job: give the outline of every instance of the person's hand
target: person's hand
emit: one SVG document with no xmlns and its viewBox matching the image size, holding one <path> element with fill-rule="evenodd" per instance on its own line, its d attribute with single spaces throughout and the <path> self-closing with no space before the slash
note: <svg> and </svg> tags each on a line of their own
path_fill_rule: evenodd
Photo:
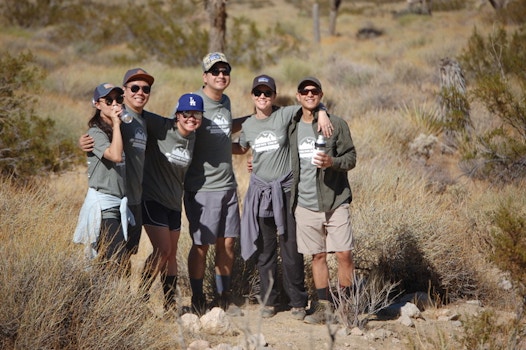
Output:
<svg viewBox="0 0 526 350">
<path fill-rule="evenodd" d="M 333 164 L 333 158 L 329 155 L 325 153 L 319 152 L 313 156 L 314 161 L 316 164 L 318 168 L 322 168 L 323 169 L 331 167 Z"/>
<path fill-rule="evenodd" d="M 83 152 L 89 152 L 93 151 L 94 147 L 94 140 L 91 136 L 87 134 L 84 134 L 79 138 L 78 143 L 79 149 L 80 147 Z"/>
<path fill-rule="evenodd" d="M 318 127 L 317 131 L 322 133 L 326 138 L 328 138 L 333 135 L 332 134 L 334 129 L 332 124 L 325 109 L 319 109 L 318 114 Z"/>
<path fill-rule="evenodd" d="M 251 173 L 253 169 L 253 165 L 252 163 L 253 157 L 249 157 L 247 161 L 247 169 L 249 173 Z"/>
<path fill-rule="evenodd" d="M 112 110 L 111 117 L 113 124 L 113 128 L 120 127 L 121 122 L 122 122 L 121 118 L 121 114 L 123 111 L 120 105 L 116 106 L 112 106 Z"/>
</svg>

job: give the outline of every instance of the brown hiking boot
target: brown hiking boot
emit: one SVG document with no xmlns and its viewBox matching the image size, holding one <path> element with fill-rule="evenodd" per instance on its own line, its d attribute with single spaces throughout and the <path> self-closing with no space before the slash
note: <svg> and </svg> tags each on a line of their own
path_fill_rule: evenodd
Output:
<svg viewBox="0 0 526 350">
<path fill-rule="evenodd" d="M 317 304 L 314 307 L 314 312 L 311 314 L 306 316 L 303 320 L 305 323 L 312 324 L 324 324 L 327 320 L 327 319 L 332 313 L 332 306 L 330 302 L 326 300 L 319 300 Z"/>
</svg>

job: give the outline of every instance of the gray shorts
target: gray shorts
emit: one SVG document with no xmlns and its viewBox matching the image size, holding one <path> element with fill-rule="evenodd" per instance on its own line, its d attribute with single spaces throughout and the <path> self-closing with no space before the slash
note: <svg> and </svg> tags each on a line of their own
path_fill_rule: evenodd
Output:
<svg viewBox="0 0 526 350">
<path fill-rule="evenodd" d="M 298 206 L 296 208 L 295 215 L 297 226 L 297 239 L 298 251 L 303 254 L 309 254 L 309 255 L 326 252 L 328 253 L 353 250 L 353 234 L 350 219 L 349 204 L 345 203 L 340 206 L 333 211 L 329 212 L 320 212 L 314 211 Z"/>
<path fill-rule="evenodd" d="M 189 229 L 194 244 L 199 245 L 206 245 L 215 244 L 218 237 L 239 237 L 240 231 L 240 220 L 238 198 L 236 188 L 224 191 L 195 192 L 185 191 L 184 196 L 184 201 L 187 218 L 189 222 Z"/>
</svg>

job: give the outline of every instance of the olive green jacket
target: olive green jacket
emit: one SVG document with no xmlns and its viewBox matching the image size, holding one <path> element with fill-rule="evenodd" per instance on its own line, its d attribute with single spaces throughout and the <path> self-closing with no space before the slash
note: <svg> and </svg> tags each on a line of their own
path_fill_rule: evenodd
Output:
<svg viewBox="0 0 526 350">
<path fill-rule="evenodd" d="M 335 209 L 344 203 L 350 203 L 352 199 L 352 194 L 348 179 L 347 172 L 355 167 L 356 163 L 356 152 L 347 122 L 340 117 L 328 115 L 334 128 L 332 136 L 326 139 L 327 146 L 326 147 L 327 153 L 333 158 L 333 164 L 330 168 L 322 169 L 318 168 L 316 173 L 317 181 L 317 189 L 318 203 L 320 212 L 328 212 Z M 303 112 L 299 110 L 292 120 L 289 129 L 289 138 L 291 150 L 291 161 L 294 178 L 294 183 L 292 187 L 292 199 L 291 204 L 293 212 L 297 204 L 300 167 L 297 133 L 297 125 L 300 120 Z M 312 124 L 313 130 L 317 135 L 318 120 L 316 111 Z"/>
</svg>

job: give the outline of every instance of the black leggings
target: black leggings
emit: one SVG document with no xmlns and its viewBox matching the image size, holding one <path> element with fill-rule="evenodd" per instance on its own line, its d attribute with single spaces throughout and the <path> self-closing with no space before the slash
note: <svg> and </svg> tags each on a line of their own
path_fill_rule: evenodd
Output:
<svg viewBox="0 0 526 350">
<path fill-rule="evenodd" d="M 96 245 L 96 249 L 99 254 L 99 259 L 114 261 L 119 264 L 122 262 L 126 254 L 125 247 L 126 242 L 125 242 L 120 219 L 112 218 L 103 218 L 101 224 L 101 231 Z"/>
</svg>

